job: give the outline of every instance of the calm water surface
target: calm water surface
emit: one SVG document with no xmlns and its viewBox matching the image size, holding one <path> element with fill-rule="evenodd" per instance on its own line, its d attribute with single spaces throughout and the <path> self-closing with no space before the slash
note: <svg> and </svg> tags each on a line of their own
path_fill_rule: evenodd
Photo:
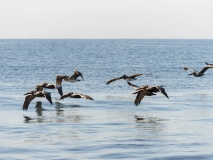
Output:
<svg viewBox="0 0 213 160">
<path fill-rule="evenodd" d="M 213 70 L 209 69 L 204 77 L 199 78 L 190 76 L 183 69 L 184 65 L 198 70 L 205 66 L 204 62 L 213 63 L 213 40 L 0 40 L 0 72 L 1 76 L 0 109 L 0 159 L 74 159 L 156 159 L 213 159 L 213 80 Z M 59 96 L 56 90 L 49 90 L 52 94 L 53 106 L 44 98 L 36 98 L 31 102 L 28 111 L 23 111 L 24 93 L 34 89 L 35 85 L 44 82 L 54 83 L 56 75 L 63 74 L 71 75 L 74 68 L 83 73 L 85 81 L 74 83 L 63 82 L 63 90 L 65 94 L 70 91 L 87 94 L 96 100 L 91 102 L 83 99 L 65 99 L 61 101 L 56 100 Z M 105 85 L 106 80 L 125 74 L 129 75 L 141 72 L 145 74 L 132 83 L 138 85 L 164 85 L 170 99 L 159 93 L 155 96 L 145 97 L 138 107 L 134 106 L 134 100 L 133 89 L 128 86 L 126 82 L 121 80 Z M 44 111 L 39 111 L 35 108 L 37 101 L 41 101 Z M 26 122 L 24 116 L 29 116 L 35 120 Z"/>
</svg>

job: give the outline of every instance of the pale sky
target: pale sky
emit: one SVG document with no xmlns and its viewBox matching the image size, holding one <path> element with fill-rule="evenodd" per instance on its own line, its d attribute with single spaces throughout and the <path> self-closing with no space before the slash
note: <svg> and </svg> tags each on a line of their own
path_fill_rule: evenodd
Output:
<svg viewBox="0 0 213 160">
<path fill-rule="evenodd" d="M 5 38 L 81 38 L 101 38 L 99 39 L 110 38 L 190 38 L 213 39 L 213 0 L 0 0 L 0 39 Z"/>
</svg>

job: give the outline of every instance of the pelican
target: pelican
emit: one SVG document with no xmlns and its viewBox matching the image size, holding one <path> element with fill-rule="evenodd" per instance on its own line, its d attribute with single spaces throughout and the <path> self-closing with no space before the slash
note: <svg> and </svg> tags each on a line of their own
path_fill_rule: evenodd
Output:
<svg viewBox="0 0 213 160">
<path fill-rule="evenodd" d="M 188 67 L 184 67 L 184 70 L 188 71 L 186 70 L 190 70 L 193 72 L 187 75 L 194 75 L 196 77 L 200 77 L 205 75 L 204 72 L 210 68 L 213 68 L 213 64 L 209 64 L 206 62 L 205 62 L 207 66 L 203 67 L 201 71 L 199 71 L 199 72 L 195 70 Z"/>
<path fill-rule="evenodd" d="M 130 76 L 124 75 L 123 76 L 116 78 L 114 78 L 106 82 L 107 86 L 108 85 L 112 82 L 122 79 L 128 81 L 136 80 L 136 77 L 143 75 L 144 74 L 135 74 Z"/>
<path fill-rule="evenodd" d="M 166 92 L 164 88 L 162 87 L 164 86 L 153 86 L 149 87 L 148 85 L 145 85 L 141 87 L 139 87 L 130 83 L 130 82 L 127 83 L 137 91 L 132 94 L 137 94 L 136 98 L 134 102 L 135 105 L 138 106 L 143 98 L 145 97 L 143 96 L 150 96 L 157 95 L 154 93 L 159 92 L 160 92 L 169 99 L 169 97 Z"/>
<path fill-rule="evenodd" d="M 39 97 L 45 97 L 52 105 L 51 93 L 46 91 L 37 91 L 39 92 L 35 91 L 31 91 L 31 93 L 27 94 L 25 98 L 24 105 L 23 103 L 23 108 L 21 109 L 26 110 L 27 110 L 29 105 L 34 98 Z"/>
<path fill-rule="evenodd" d="M 68 76 L 66 75 L 64 79 L 65 81 L 74 83 L 80 81 L 79 79 L 76 79 L 80 76 L 84 82 L 84 79 L 82 73 L 76 70 L 73 70 L 74 74 L 70 76 Z"/>
<path fill-rule="evenodd" d="M 144 87 L 137 89 L 136 92 L 132 93 L 135 94 L 139 92 L 144 90 L 147 91 L 157 93 L 155 92 L 160 92 L 161 93 L 169 99 L 169 97 L 166 92 L 164 88 L 162 87 L 164 86 L 154 86 L 148 87 L 149 86 L 145 87 L 144 89 Z"/>
<path fill-rule="evenodd" d="M 38 84 L 36 87 L 36 91 L 43 91 L 44 88 L 51 89 L 57 89 L 59 94 L 60 94 L 61 97 L 63 95 L 62 84 L 63 79 L 67 76 L 62 75 L 58 75 L 57 77 L 56 75 L 56 83 L 55 84 L 51 84 L 46 82 L 41 83 L 43 84 Z"/>
<path fill-rule="evenodd" d="M 68 93 L 63 95 L 64 96 L 61 96 L 59 100 L 61 100 L 68 97 L 73 98 L 83 98 L 89 100 L 93 100 L 93 101 L 95 100 L 91 97 L 87 95 L 77 93 L 69 92 Z"/>
</svg>

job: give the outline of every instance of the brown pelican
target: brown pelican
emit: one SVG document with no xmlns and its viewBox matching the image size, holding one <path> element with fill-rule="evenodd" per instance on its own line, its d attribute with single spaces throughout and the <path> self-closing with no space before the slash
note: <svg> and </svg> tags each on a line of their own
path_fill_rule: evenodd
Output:
<svg viewBox="0 0 213 160">
<path fill-rule="evenodd" d="M 157 95 L 154 93 L 158 92 L 160 92 L 164 95 L 169 99 L 169 98 L 164 88 L 162 87 L 164 86 L 153 86 L 149 87 L 148 85 L 145 85 L 141 87 L 139 87 L 130 83 L 130 82 L 127 83 L 137 91 L 132 94 L 137 94 L 136 98 L 134 102 L 136 106 L 138 106 L 143 98 L 145 97 L 143 96 L 150 96 Z"/>
<path fill-rule="evenodd" d="M 73 70 L 74 74 L 70 76 L 68 76 L 66 75 L 64 79 L 64 80 L 68 82 L 72 82 L 72 83 L 80 81 L 79 79 L 76 79 L 80 76 L 82 79 L 83 81 L 84 79 L 82 73 L 76 70 Z"/>
<path fill-rule="evenodd" d="M 133 93 L 135 94 L 139 92 L 144 90 L 147 91 L 157 93 L 155 92 L 160 92 L 164 95 L 169 99 L 169 98 L 164 88 L 162 87 L 164 86 L 154 86 L 148 87 L 148 86 L 145 88 L 143 87 L 136 90 L 137 91 Z"/>
<path fill-rule="evenodd" d="M 59 94 L 60 94 L 61 97 L 63 94 L 62 87 L 62 83 L 63 79 L 67 76 L 62 75 L 58 75 L 57 77 L 56 75 L 56 84 L 50 84 L 46 82 L 44 82 L 41 84 L 36 85 L 36 91 L 43 91 L 44 88 L 51 89 L 57 89 Z"/>
<path fill-rule="evenodd" d="M 51 93 L 46 91 L 37 91 L 39 92 L 35 91 L 31 91 L 31 93 L 27 94 L 25 98 L 24 105 L 23 103 L 23 108 L 21 109 L 26 110 L 27 110 L 30 103 L 34 98 L 39 97 L 45 97 L 52 105 Z"/>
<path fill-rule="evenodd" d="M 205 75 L 204 72 L 210 68 L 213 68 L 213 64 L 209 64 L 205 62 L 207 66 L 206 66 L 200 71 L 199 72 L 188 67 L 184 67 L 184 70 L 188 71 L 186 70 L 190 70 L 193 72 L 187 75 L 194 75 L 196 77 L 200 77 Z"/>
<path fill-rule="evenodd" d="M 108 85 L 112 82 L 122 79 L 128 81 L 136 80 L 136 77 L 139 76 L 144 75 L 142 74 L 135 74 L 130 76 L 124 75 L 123 76 L 116 78 L 114 78 L 106 82 L 107 86 Z"/>
<path fill-rule="evenodd" d="M 95 100 L 91 97 L 87 95 L 77 93 L 69 92 L 68 93 L 63 95 L 64 96 L 61 96 L 59 100 L 69 97 L 72 98 L 83 98 L 89 100 L 93 100 L 93 101 Z"/>
</svg>

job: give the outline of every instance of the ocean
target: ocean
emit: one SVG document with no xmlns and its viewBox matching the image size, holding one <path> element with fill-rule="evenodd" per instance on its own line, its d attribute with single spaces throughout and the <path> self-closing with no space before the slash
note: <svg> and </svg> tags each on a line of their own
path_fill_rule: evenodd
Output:
<svg viewBox="0 0 213 160">
<path fill-rule="evenodd" d="M 32 160 L 39 159 L 66 160 L 95 159 L 126 159 L 143 160 L 196 159 L 212 159 L 213 155 L 213 80 L 213 69 L 208 69 L 203 77 L 188 76 L 189 72 L 182 68 L 187 66 L 200 71 L 205 66 L 205 62 L 213 64 L 213 40 L 181 40 L 177 39 L 171 40 L 159 39 L 43 39 L 0 39 L 0 69 L 1 81 L 0 86 L 1 90 L 0 95 L 0 159 Z M 95 101 L 80 99 L 66 98 L 62 100 L 56 100 L 60 97 L 56 90 L 45 89 L 51 93 L 53 103 L 52 105 L 44 98 L 36 98 L 31 102 L 27 111 L 23 111 L 22 107 L 25 99 L 25 93 L 34 89 L 36 85 L 43 82 L 54 83 L 57 75 L 72 75 L 74 70 L 78 70 L 83 74 L 84 80 L 74 83 L 63 81 L 62 84 L 64 93 L 72 92 L 85 94 L 91 96 Z M 140 73 L 144 74 L 131 83 L 140 86 L 144 85 L 155 86 L 163 85 L 169 97 L 169 100 L 161 93 L 151 97 L 145 96 L 138 107 L 134 105 L 135 96 L 134 89 L 128 86 L 126 81 L 122 80 L 115 81 L 108 85 L 104 84 L 110 79 L 124 75 L 132 75 Z M 39 101 L 43 110 L 38 111 L 35 107 Z M 26 121 L 25 116 L 32 118 L 32 121 Z"/>
</svg>

